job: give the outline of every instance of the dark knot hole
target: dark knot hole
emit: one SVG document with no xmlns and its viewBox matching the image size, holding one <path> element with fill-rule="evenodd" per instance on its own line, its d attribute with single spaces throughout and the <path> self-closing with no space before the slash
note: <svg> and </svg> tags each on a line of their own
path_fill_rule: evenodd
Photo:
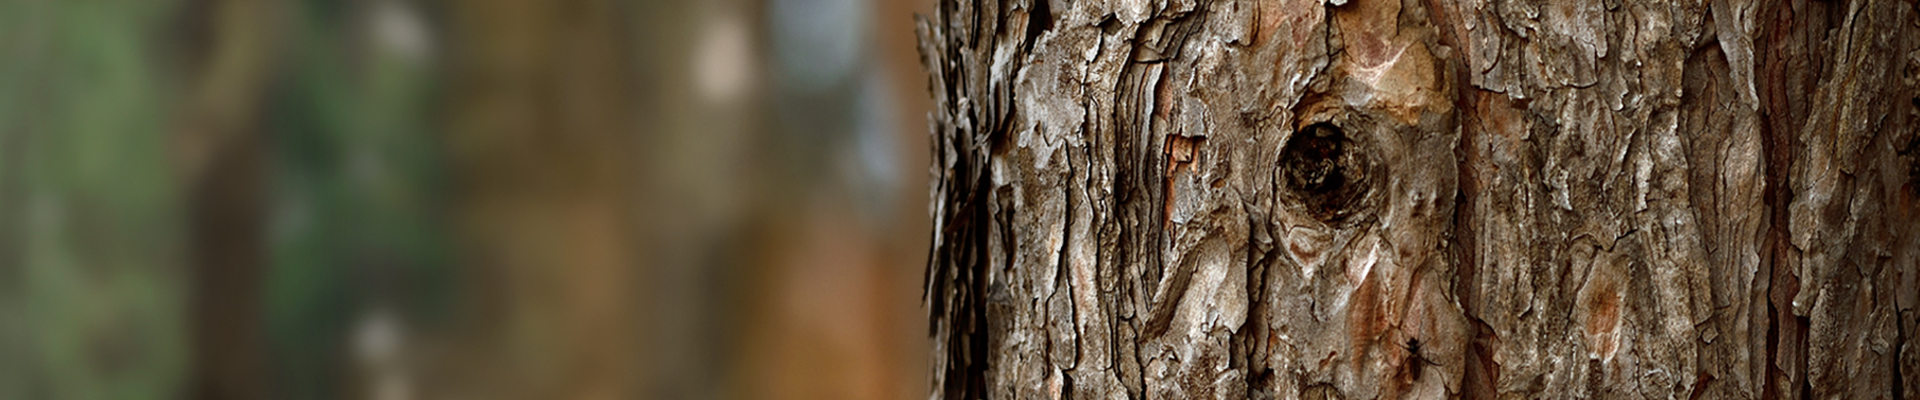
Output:
<svg viewBox="0 0 1920 400">
<path fill-rule="evenodd" d="M 1345 182 L 1345 177 L 1340 165 L 1347 145 L 1344 133 L 1337 127 L 1323 123 L 1308 126 L 1297 133 L 1287 142 L 1282 153 L 1289 186 L 1293 189 L 1304 194 L 1327 194 L 1338 190 Z"/>
<path fill-rule="evenodd" d="M 1301 200 L 1311 213 L 1329 222 L 1342 220 L 1351 213 L 1352 204 L 1364 194 L 1365 167 L 1354 143 L 1340 127 L 1327 123 L 1316 123 L 1303 128 L 1289 139 L 1282 151 L 1281 160 L 1285 184 Z"/>
</svg>

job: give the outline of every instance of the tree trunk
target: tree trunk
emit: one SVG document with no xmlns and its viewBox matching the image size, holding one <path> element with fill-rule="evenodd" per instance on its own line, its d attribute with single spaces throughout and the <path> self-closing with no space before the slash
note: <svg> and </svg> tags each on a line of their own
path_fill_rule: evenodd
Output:
<svg viewBox="0 0 1920 400">
<path fill-rule="evenodd" d="M 470 252 L 459 261 L 471 279 L 466 297 L 480 310 L 438 339 L 450 343 L 420 370 L 436 375 L 422 379 L 453 399 L 565 399 L 634 397 L 639 322 L 631 311 L 634 299 L 622 289 L 635 281 L 630 181 L 634 170 L 627 156 L 634 128 L 630 54 L 624 41 L 625 18 L 616 4 L 602 1 L 495 0 L 446 2 L 448 37 L 462 38 L 448 47 L 448 146 L 457 241 Z"/>
<path fill-rule="evenodd" d="M 283 31 L 276 27 L 285 21 L 284 7 L 274 2 L 235 0 L 189 2 L 206 20 L 191 20 L 204 36 L 188 36 L 189 53 L 203 58 L 189 60 L 196 69 L 189 103 L 178 126 L 171 133 L 171 152 L 174 170 L 187 181 L 187 274 L 191 283 L 188 302 L 191 353 L 185 398 L 205 400 L 252 399 L 267 397 L 270 391 L 265 286 L 270 262 L 266 228 L 269 180 L 265 123 L 259 117 L 274 76 L 273 69 Z"/>
<path fill-rule="evenodd" d="M 1713 398 L 1717 399 L 1904 398 L 1920 396 L 1920 349 L 1914 336 L 1920 265 L 1920 204 L 1920 14 L 1904 0 L 1801 1 L 1223 0 L 946 0 L 919 26 L 934 99 L 934 242 L 927 277 L 935 398 Z"/>
</svg>

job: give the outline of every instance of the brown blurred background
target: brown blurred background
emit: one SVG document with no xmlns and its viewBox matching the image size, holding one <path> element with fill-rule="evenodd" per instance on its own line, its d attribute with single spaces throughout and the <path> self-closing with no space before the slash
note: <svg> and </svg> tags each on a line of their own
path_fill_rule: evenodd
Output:
<svg viewBox="0 0 1920 400">
<path fill-rule="evenodd" d="M 926 84 L 914 45 L 912 14 L 927 12 L 928 0 L 0 0 L 0 399 L 899 399 L 925 396 L 925 326 L 919 290 L 927 246 Z"/>
</svg>

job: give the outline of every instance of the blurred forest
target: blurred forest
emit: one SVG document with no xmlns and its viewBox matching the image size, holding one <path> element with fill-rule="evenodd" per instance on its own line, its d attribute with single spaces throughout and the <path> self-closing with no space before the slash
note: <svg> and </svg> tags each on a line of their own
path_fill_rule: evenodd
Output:
<svg viewBox="0 0 1920 400">
<path fill-rule="evenodd" d="M 914 47 L 911 15 L 931 7 L 928 0 L 11 0 L 0 2 L 0 399 L 863 399 L 920 397 L 926 392 L 926 330 L 918 289 L 927 252 L 926 85 Z"/>
</svg>

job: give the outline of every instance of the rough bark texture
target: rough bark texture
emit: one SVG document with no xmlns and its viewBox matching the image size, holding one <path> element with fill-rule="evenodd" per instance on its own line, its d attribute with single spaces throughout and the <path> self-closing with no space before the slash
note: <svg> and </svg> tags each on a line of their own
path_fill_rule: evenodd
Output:
<svg viewBox="0 0 1920 400">
<path fill-rule="evenodd" d="M 1920 227 L 1920 17 L 1913 1 L 1373 0 L 948 0 L 920 24 L 923 60 L 931 75 L 935 230 L 926 288 L 931 324 L 934 398 L 1713 398 L 1717 399 L 1906 398 L 1920 396 L 1919 314 Z"/>
</svg>

